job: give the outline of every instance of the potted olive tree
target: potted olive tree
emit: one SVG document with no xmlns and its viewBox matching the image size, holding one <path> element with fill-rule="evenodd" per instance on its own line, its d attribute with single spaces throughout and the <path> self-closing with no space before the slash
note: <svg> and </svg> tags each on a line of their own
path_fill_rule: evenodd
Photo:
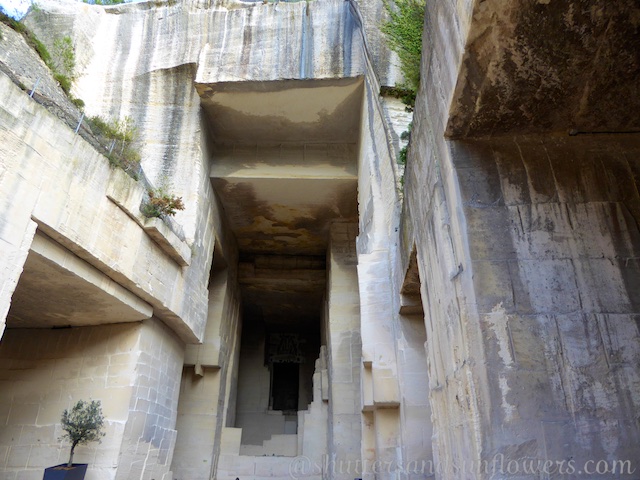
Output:
<svg viewBox="0 0 640 480">
<path fill-rule="evenodd" d="M 94 441 L 99 441 L 105 435 L 103 431 L 104 422 L 104 418 L 101 407 L 101 402 L 96 400 L 88 401 L 79 400 L 70 410 L 65 409 L 62 415 L 61 421 L 61 425 L 64 432 L 60 439 L 69 441 L 71 444 L 69 459 L 67 463 L 45 469 L 43 480 L 83 480 L 87 469 L 87 464 L 74 464 L 73 461 L 74 452 L 77 445 L 82 445 Z"/>
</svg>

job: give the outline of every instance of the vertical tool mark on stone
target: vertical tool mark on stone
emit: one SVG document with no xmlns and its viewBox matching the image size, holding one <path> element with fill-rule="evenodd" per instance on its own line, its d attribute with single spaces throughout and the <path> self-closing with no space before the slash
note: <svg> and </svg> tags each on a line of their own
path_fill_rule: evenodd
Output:
<svg viewBox="0 0 640 480">
<path fill-rule="evenodd" d="M 565 380 L 564 376 L 569 374 L 564 352 L 563 342 L 557 317 L 553 317 L 556 333 L 558 352 L 557 350 L 558 360 L 558 373 L 565 406 L 571 415 L 574 425 L 576 424 L 575 407 L 575 402 L 570 388 L 571 384 L 570 380 Z"/>
<path fill-rule="evenodd" d="M 343 6 L 344 25 L 343 36 L 343 68 L 344 76 L 348 78 L 351 74 L 352 62 L 351 56 L 352 48 L 352 37 L 355 24 L 349 2 L 345 2 Z"/>
<path fill-rule="evenodd" d="M 594 314 L 595 322 L 600 339 L 603 349 L 604 357 L 608 370 L 611 370 L 611 366 L 609 356 L 609 346 L 610 342 L 605 342 L 605 336 L 602 330 L 601 321 L 605 323 L 605 327 L 607 327 L 607 319 L 606 315 Z M 609 338 L 609 333 L 607 330 L 607 338 Z"/>
<path fill-rule="evenodd" d="M 304 13 L 302 21 L 302 37 L 300 57 L 300 79 L 312 78 L 313 74 L 313 31 L 310 7 L 310 4 L 307 2 L 304 8 Z"/>
<path fill-rule="evenodd" d="M 252 34 L 253 28 L 251 23 L 251 17 L 252 9 L 248 9 L 245 17 L 244 18 L 243 32 L 242 47 L 242 53 L 240 62 L 240 66 L 245 68 L 242 74 L 243 77 L 248 76 L 248 70 L 250 61 L 252 45 Z"/>
<path fill-rule="evenodd" d="M 229 12 L 225 10 L 224 15 L 224 23 L 223 34 L 220 48 L 218 58 L 218 64 L 221 65 L 223 64 L 223 56 L 225 52 L 227 41 L 227 34 L 230 29 L 228 24 L 229 16 Z"/>
</svg>

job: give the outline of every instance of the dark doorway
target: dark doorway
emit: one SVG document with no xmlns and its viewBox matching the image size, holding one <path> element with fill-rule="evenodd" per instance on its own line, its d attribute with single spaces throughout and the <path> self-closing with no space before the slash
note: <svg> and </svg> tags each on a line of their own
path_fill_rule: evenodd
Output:
<svg viewBox="0 0 640 480">
<path fill-rule="evenodd" d="M 298 411 L 299 382 L 299 365 L 296 363 L 272 363 L 272 369 L 271 394 L 272 410 L 289 411 Z"/>
</svg>

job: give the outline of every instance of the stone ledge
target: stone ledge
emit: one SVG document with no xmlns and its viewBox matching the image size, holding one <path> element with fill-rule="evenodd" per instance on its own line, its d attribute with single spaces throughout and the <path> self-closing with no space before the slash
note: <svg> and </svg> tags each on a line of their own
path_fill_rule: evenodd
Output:
<svg viewBox="0 0 640 480">
<path fill-rule="evenodd" d="M 398 408 L 400 405 L 400 395 L 397 376 L 395 374 L 390 368 L 381 368 L 374 365 L 372 372 L 373 402 L 373 406 L 376 408 Z"/>
<path fill-rule="evenodd" d="M 424 312 L 421 297 L 416 295 L 400 294 L 400 304 L 399 313 L 406 316 L 417 315 L 423 316 Z"/>
<path fill-rule="evenodd" d="M 196 345 L 186 345 L 184 364 L 186 366 L 197 366 L 206 367 L 221 368 L 220 361 L 220 351 L 219 347 L 208 339 L 205 333 L 205 338 L 204 343 Z"/>
<path fill-rule="evenodd" d="M 188 245 L 177 237 L 160 218 L 146 218 L 143 228 L 148 235 L 159 245 L 162 250 L 181 266 L 185 267 L 190 265 L 191 251 Z"/>
<path fill-rule="evenodd" d="M 155 243 L 171 258 L 179 265 L 183 267 L 190 265 L 191 251 L 188 245 L 182 240 L 159 218 L 148 218 L 138 213 L 145 194 L 144 189 L 134 181 L 123 171 L 119 169 L 113 169 L 107 188 L 107 198 L 115 204 L 140 226 Z"/>
<path fill-rule="evenodd" d="M 114 203 L 133 220 L 141 227 L 144 228 L 144 217 L 138 212 L 144 196 L 144 189 L 140 186 L 122 170 L 118 168 L 112 168 L 110 177 L 108 181 L 106 195 L 108 199 Z"/>
<path fill-rule="evenodd" d="M 150 318 L 154 312 L 152 306 L 93 266 L 41 232 L 37 233 L 33 238 L 33 242 L 18 285 L 12 298 L 12 309 L 9 314 L 12 327 L 32 328 L 71 327 L 115 323 L 136 322 Z"/>
</svg>

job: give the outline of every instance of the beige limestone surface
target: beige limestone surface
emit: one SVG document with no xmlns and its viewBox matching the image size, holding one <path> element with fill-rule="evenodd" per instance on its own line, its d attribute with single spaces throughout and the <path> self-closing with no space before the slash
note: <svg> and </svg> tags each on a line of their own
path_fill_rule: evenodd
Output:
<svg viewBox="0 0 640 480">
<path fill-rule="evenodd" d="M 197 306 L 198 291 L 203 287 L 196 279 L 189 281 L 186 272 L 161 250 L 139 225 L 106 197 L 110 182 L 125 182 L 136 188 L 134 180 L 126 176 L 121 176 L 109 166 L 108 161 L 81 138 L 22 92 L 3 75 L 0 80 L 3 85 L 3 121 L 12 128 L 3 130 L 2 161 L 6 173 L 2 178 L 3 217 L 11 229 L 3 230 L 3 240 L 12 248 L 18 248 L 32 221 L 48 236 L 118 283 L 153 305 L 157 316 L 172 324 L 184 338 L 193 341 L 199 337 L 204 326 L 198 312 L 203 306 Z M 176 289 L 176 284 L 190 284 L 195 287 L 189 305 L 185 304 L 184 290 Z M 121 238 L 127 238 L 126 248 L 121 248 Z M 8 263 L 13 267 L 23 268 L 21 264 Z"/>
<path fill-rule="evenodd" d="M 393 77 L 376 25 L 382 2 L 319 1 L 293 3 L 227 2 L 145 3 L 107 8 L 48 0 L 28 21 L 39 32 L 69 33 L 78 47 L 79 78 L 72 91 L 87 101 L 87 112 L 118 119 L 130 115 L 140 127 L 144 169 L 154 184 L 166 177 L 188 207 L 175 218 L 184 228 L 188 252 L 168 234 L 154 239 L 137 220 L 133 200 L 142 196 L 139 187 L 111 172 L 102 157 L 1 75 L 0 144 L 2 307 L 6 312 L 35 237 L 46 234 L 153 308 L 154 319 L 125 324 L 31 331 L 10 328 L 0 341 L 3 431 L 0 455 L 9 478 L 36 478 L 44 438 L 54 450 L 55 414 L 67 399 L 49 399 L 36 387 L 66 376 L 74 395 L 106 397 L 111 438 L 102 458 L 98 449 L 82 451 L 95 465 L 92 478 L 255 479 L 307 478 L 436 479 L 509 478 L 503 472 L 462 470 L 494 459 L 556 461 L 635 461 L 638 457 L 638 267 L 637 109 L 632 109 L 637 76 L 636 6 L 628 2 L 582 9 L 583 2 L 428 2 L 422 72 L 406 171 L 396 164 L 398 141 L 393 108 L 379 98 L 380 86 Z M 270 388 L 262 334 L 249 319 L 264 316 L 273 325 L 278 312 L 307 326 L 316 323 L 322 345 L 304 410 L 298 410 L 296 442 L 288 431 L 292 415 L 267 411 Z M 301 231 L 326 206 L 325 238 L 308 251 Z M 123 347 L 110 343 L 96 357 L 86 332 L 104 332 L 107 340 L 128 331 Z M 564 135 L 574 118 L 581 125 L 620 131 L 612 135 Z M 234 203 L 245 181 L 262 201 L 245 207 Z M 346 181 L 344 203 L 321 194 Z M 58 350 L 72 342 L 80 350 L 69 355 Z M 263 434 L 267 419 L 280 431 Z M 295 471 L 301 457 L 311 467 Z M 284 449 L 276 435 L 289 435 Z M 109 365 L 91 365 L 104 355 Z M 316 87 L 323 96 L 307 99 Z M 322 126 L 323 106 L 330 121 Z"/>
<path fill-rule="evenodd" d="M 500 136 L 514 128 L 556 128 L 556 123 L 547 124 L 548 105 L 556 105 L 553 115 L 564 115 L 581 107 L 580 122 L 605 125 L 629 119 L 616 111 L 627 106 L 624 95 L 603 98 L 580 107 L 564 94 L 562 107 L 548 100 L 532 102 L 529 89 L 515 87 L 521 71 L 531 72 L 529 61 L 537 61 L 540 35 L 519 35 L 514 45 L 531 42 L 530 57 L 515 70 L 484 62 L 474 65 L 475 75 L 461 75 L 472 56 L 510 55 L 498 43 L 515 39 L 503 31 L 491 38 L 474 35 L 488 26 L 492 8 L 508 15 L 509 8 L 486 2 L 460 10 L 450 5 L 428 5 L 424 45 L 430 45 L 423 59 L 422 93 L 416 107 L 412 143 L 405 178 L 405 246 L 415 243 L 426 322 L 426 343 L 435 464 L 452 468 L 503 458 L 514 460 L 525 458 L 554 462 L 571 459 L 582 476 L 589 460 L 604 459 L 633 463 L 638 455 L 638 432 L 630 420 L 639 396 L 633 367 L 638 352 L 636 247 L 638 235 L 636 178 L 637 134 L 570 136 L 566 133 Z M 503 115 L 509 108 L 508 103 L 488 102 L 484 96 L 503 82 L 512 83 L 509 91 L 520 113 Z M 449 140 L 444 129 L 453 128 L 458 136 L 490 126 L 492 137 Z M 576 81 L 598 87 L 575 70 L 556 84 L 563 93 Z M 570 5 L 541 2 L 532 9 L 547 10 L 549 18 Z M 584 30 L 584 54 L 603 31 Z M 462 98 L 485 98 L 476 109 L 459 109 Z M 607 114 L 593 116 L 600 101 L 616 101 Z M 476 83 L 476 74 L 498 77 L 498 82 Z M 539 106 L 534 120 L 519 124 L 519 114 L 530 115 Z M 573 20 L 566 15 L 560 23 L 549 22 L 539 28 L 551 28 Z M 466 478 L 463 472 L 450 470 L 442 477 Z M 523 10 L 515 15 L 528 24 L 531 11 Z M 497 471 L 475 472 L 476 478 L 491 478 Z M 625 89 L 623 76 L 610 80 Z M 587 22 L 605 18 L 597 15 L 581 19 Z M 560 27 L 555 33 L 569 43 Z M 471 22 L 471 32 L 458 28 Z M 626 20 L 614 14 L 610 22 Z M 488 50 L 475 50 L 483 41 Z M 558 61 L 558 69 L 571 66 Z M 619 470 L 612 478 L 624 478 Z M 607 39 L 613 42 L 618 30 Z"/>
<path fill-rule="evenodd" d="M 179 373 L 183 350 L 183 343 L 157 318 L 136 323 L 51 330 L 9 329 L 0 346 L 1 381 L 0 404 L 3 427 L 0 431 L 0 442 L 2 478 L 42 479 L 43 468 L 65 462 L 68 458 L 69 445 L 59 440 L 61 435 L 60 418 L 64 409 L 69 408 L 78 400 L 100 399 L 105 417 L 105 436 L 101 444 L 95 442 L 78 447 L 74 460 L 80 463 L 90 463 L 87 480 L 132 478 L 144 470 L 160 479 L 168 471 L 175 439 L 175 414 L 180 377 Z"/>
</svg>

